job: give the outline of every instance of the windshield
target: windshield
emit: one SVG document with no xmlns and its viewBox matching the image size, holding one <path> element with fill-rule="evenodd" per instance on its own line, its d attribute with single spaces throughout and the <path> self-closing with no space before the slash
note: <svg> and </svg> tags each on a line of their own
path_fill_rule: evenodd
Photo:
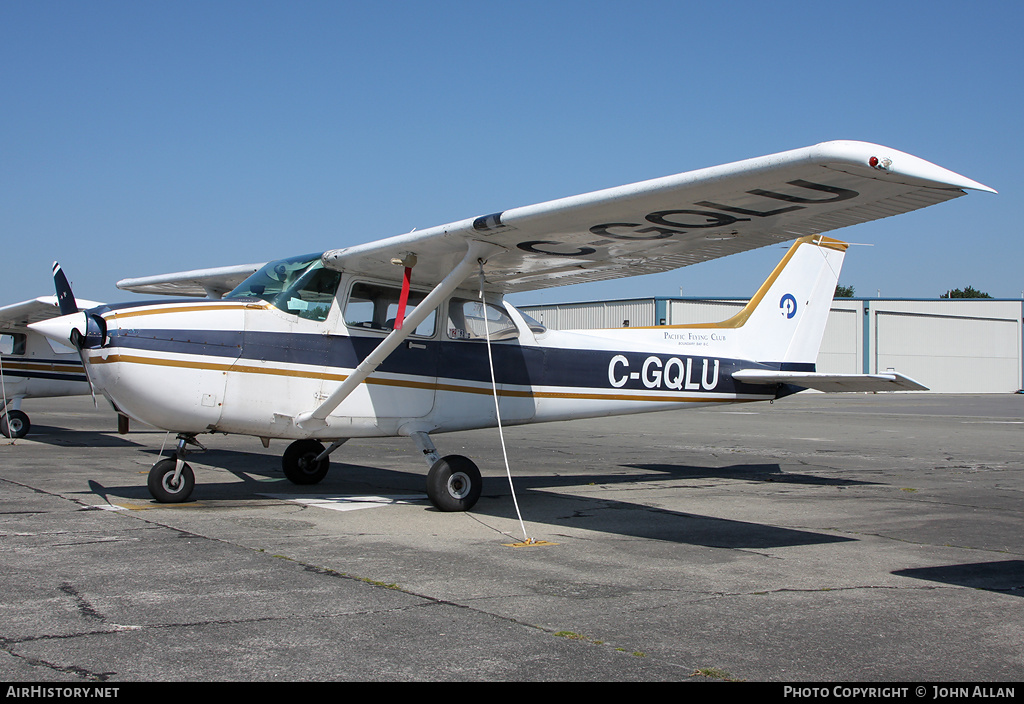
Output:
<svg viewBox="0 0 1024 704">
<path fill-rule="evenodd" d="M 244 281 L 224 298 L 258 298 L 268 302 L 283 311 L 314 320 L 326 320 L 341 278 L 340 272 L 323 269 L 320 254 L 308 254 L 271 262 Z"/>
<path fill-rule="evenodd" d="M 256 297 L 271 302 L 279 294 L 294 283 L 306 270 L 312 263 L 320 261 L 320 254 L 308 254 L 271 262 L 265 265 L 258 271 L 245 280 L 224 298 Z"/>
</svg>

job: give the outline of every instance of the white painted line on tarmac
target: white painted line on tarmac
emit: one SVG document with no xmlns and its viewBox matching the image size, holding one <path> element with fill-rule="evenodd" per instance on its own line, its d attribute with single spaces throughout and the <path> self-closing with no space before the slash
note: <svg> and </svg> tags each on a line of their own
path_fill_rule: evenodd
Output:
<svg viewBox="0 0 1024 704">
<path fill-rule="evenodd" d="M 379 507 L 391 505 L 419 503 L 427 500 L 426 495 L 393 495 L 389 496 L 327 495 L 298 496 L 285 494 L 259 494 L 265 497 L 294 502 L 305 505 L 339 511 L 348 511 Z"/>
</svg>

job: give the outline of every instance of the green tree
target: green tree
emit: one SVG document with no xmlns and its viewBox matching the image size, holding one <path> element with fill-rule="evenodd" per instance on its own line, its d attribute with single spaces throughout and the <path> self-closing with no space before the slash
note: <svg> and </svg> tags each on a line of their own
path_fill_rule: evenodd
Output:
<svg viewBox="0 0 1024 704">
<path fill-rule="evenodd" d="M 963 289 L 952 289 L 941 295 L 940 298 L 947 299 L 983 298 L 992 298 L 988 293 L 982 292 L 970 286 L 968 286 Z"/>
<path fill-rule="evenodd" d="M 851 298 L 855 296 L 855 288 L 852 286 L 837 285 L 834 293 L 834 297 L 841 298 Z"/>
</svg>

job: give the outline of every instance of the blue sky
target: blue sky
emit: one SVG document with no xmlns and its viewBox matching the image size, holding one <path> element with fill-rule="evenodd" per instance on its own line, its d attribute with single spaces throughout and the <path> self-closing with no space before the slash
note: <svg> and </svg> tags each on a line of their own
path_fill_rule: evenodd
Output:
<svg viewBox="0 0 1024 704">
<path fill-rule="evenodd" d="M 0 305 L 52 293 L 51 261 L 60 260 L 79 297 L 110 302 L 138 298 L 113 287 L 119 278 L 256 261 L 350 245 L 481 214 L 836 139 L 877 142 L 928 159 L 999 190 L 999 195 L 978 193 L 922 211 L 838 231 L 833 235 L 870 246 L 851 248 L 840 281 L 866 296 L 931 297 L 969 284 L 998 297 L 1022 297 L 1023 230 L 1018 209 L 1024 178 L 1020 119 L 1024 112 L 1024 2 L 572 2 L 508 2 L 176 1 L 154 2 L 7 0 L 0 5 L 0 218 L 4 248 Z M 522 294 L 511 299 L 520 304 L 645 296 L 750 296 L 783 254 L 775 247 L 659 275 Z"/>
</svg>

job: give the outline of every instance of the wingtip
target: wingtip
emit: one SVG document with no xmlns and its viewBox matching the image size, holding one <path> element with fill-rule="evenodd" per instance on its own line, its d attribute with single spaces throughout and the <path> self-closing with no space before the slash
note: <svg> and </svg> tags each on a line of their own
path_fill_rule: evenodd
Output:
<svg viewBox="0 0 1024 704">
<path fill-rule="evenodd" d="M 865 167 L 895 176 L 903 176 L 942 187 L 974 190 L 996 194 L 996 190 L 988 186 L 914 155 L 882 145 L 868 142 L 851 140 L 835 140 L 821 143 L 811 149 L 821 157 L 839 159 L 861 167 Z"/>
</svg>

